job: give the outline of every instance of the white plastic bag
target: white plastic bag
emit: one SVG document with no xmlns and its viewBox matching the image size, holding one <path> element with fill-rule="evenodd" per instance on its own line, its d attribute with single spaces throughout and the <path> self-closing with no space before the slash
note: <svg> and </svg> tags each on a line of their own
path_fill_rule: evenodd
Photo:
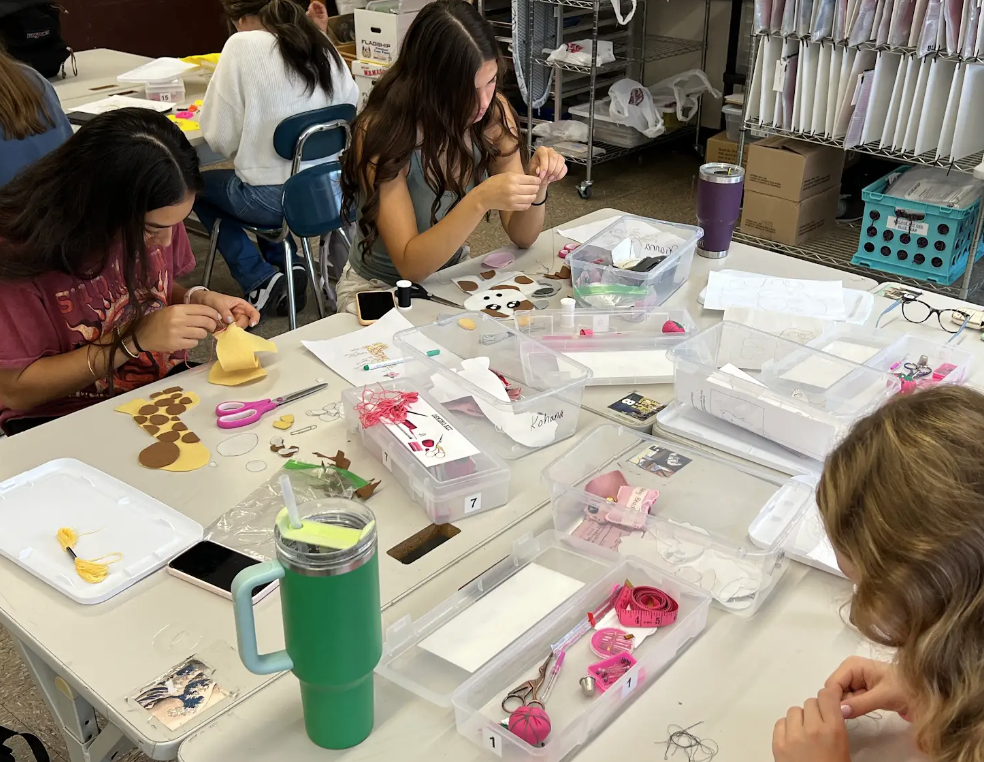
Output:
<svg viewBox="0 0 984 762">
<path fill-rule="evenodd" d="M 690 121 L 696 113 L 700 102 L 700 96 L 705 93 L 709 93 L 715 98 L 720 98 L 721 94 L 710 83 L 705 73 L 697 68 L 671 76 L 649 87 L 655 107 L 659 113 L 675 112 L 678 119 L 685 123 Z"/>
<path fill-rule="evenodd" d="M 588 142 L 588 127 L 586 123 L 574 120 L 563 120 L 556 122 L 546 122 L 538 124 L 533 128 L 533 136 L 553 138 L 562 141 Z"/>
<path fill-rule="evenodd" d="M 610 100 L 609 115 L 618 124 L 632 127 L 650 138 L 655 138 L 662 134 L 665 130 L 662 118 L 655 108 L 651 92 L 639 83 L 628 79 L 622 79 L 612 85 L 609 91 Z"/>
<path fill-rule="evenodd" d="M 581 40 L 563 44 L 550 54 L 547 61 L 551 63 L 556 62 L 590 67 L 593 49 L 591 40 Z M 616 61 L 612 41 L 598 41 L 597 65 L 599 66 Z"/>
</svg>

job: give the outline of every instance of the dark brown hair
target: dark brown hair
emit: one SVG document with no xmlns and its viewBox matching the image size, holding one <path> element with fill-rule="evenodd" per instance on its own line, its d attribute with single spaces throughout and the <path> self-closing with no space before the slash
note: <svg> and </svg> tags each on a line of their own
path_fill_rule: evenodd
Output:
<svg viewBox="0 0 984 762">
<path fill-rule="evenodd" d="M 0 43 L 0 129 L 1 137 L 7 140 L 22 140 L 30 136 L 42 134 L 56 125 L 44 102 L 45 91 L 39 74 L 34 73 L 8 55 Z"/>
<path fill-rule="evenodd" d="M 829 539 L 841 560 L 851 564 L 856 588 L 851 605 L 851 618 L 862 634 L 876 643 L 897 649 L 897 669 L 911 696 L 910 710 L 920 748 L 936 762 L 981 762 L 984 758 L 984 395 L 968 388 L 948 385 L 897 397 L 857 425 L 827 459 L 816 497 Z"/>
<path fill-rule="evenodd" d="M 345 153 L 342 183 L 344 214 L 348 215 L 363 197 L 357 221 L 363 237 L 360 254 L 367 258 L 378 236 L 379 186 L 396 178 L 418 148 L 427 184 L 435 194 L 430 220 L 433 225 L 444 193 L 450 191 L 460 201 L 467 185 L 480 183 L 501 153 L 493 138 L 499 129 L 514 136 L 519 151 L 521 140 L 510 127 L 505 106 L 497 91 L 483 118 L 472 124 L 478 103 L 474 77 L 485 62 L 496 61 L 501 79 L 505 68 L 492 27 L 469 2 L 462 0 L 437 0 L 426 5 L 411 24 L 397 60 L 373 87 L 366 106 L 353 124 L 354 147 Z"/>
<path fill-rule="evenodd" d="M 290 73 L 300 77 L 310 95 L 319 85 L 330 98 L 334 95 L 333 65 L 338 68 L 345 67 L 341 57 L 331 42 L 306 15 L 303 9 L 292 0 L 221 0 L 225 13 L 234 22 L 248 16 L 255 16 L 266 29 L 276 37 L 278 48 Z"/>
</svg>

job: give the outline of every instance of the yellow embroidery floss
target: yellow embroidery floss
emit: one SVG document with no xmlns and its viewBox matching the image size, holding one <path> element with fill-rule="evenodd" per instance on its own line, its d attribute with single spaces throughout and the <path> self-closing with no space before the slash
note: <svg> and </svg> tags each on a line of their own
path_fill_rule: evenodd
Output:
<svg viewBox="0 0 984 762">
<path fill-rule="evenodd" d="M 97 584 L 105 580 L 109 573 L 108 565 L 121 561 L 123 557 L 121 553 L 112 553 L 97 559 L 89 560 L 79 558 L 74 550 L 81 536 L 73 529 L 64 527 L 59 529 L 56 536 L 61 548 L 67 552 L 73 559 L 77 573 L 82 580 L 90 584 Z"/>
</svg>

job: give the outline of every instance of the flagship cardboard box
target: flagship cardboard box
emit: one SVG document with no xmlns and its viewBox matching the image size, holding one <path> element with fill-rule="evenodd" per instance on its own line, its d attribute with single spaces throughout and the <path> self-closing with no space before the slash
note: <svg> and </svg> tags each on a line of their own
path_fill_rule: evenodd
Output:
<svg viewBox="0 0 984 762">
<path fill-rule="evenodd" d="M 396 59 L 406 33 L 417 14 L 430 0 L 378 0 L 369 3 L 365 9 L 356 9 L 354 13 L 356 46 L 359 59 L 365 61 L 391 65 Z"/>
<path fill-rule="evenodd" d="M 838 186 L 800 201 L 791 201 L 748 190 L 745 191 L 740 228 L 741 232 L 764 239 L 795 246 L 833 225 L 835 221 L 840 191 Z"/>
<path fill-rule="evenodd" d="M 839 189 L 845 161 L 845 151 L 833 147 L 817 145 L 784 137 L 772 137 L 749 145 L 745 184 L 746 196 L 750 192 L 798 202 L 823 194 L 833 189 Z"/>
<path fill-rule="evenodd" d="M 735 164 L 737 160 L 738 149 L 737 142 L 729 140 L 726 131 L 722 131 L 708 139 L 706 151 L 705 161 L 709 163 L 724 163 Z M 742 165 L 747 171 L 748 157 L 748 144 L 746 144 Z"/>
<path fill-rule="evenodd" d="M 357 105 L 357 111 L 361 112 L 368 100 L 369 94 L 376 81 L 387 71 L 389 67 L 385 65 L 357 60 L 351 63 L 351 70 L 359 91 L 359 97 Z"/>
</svg>

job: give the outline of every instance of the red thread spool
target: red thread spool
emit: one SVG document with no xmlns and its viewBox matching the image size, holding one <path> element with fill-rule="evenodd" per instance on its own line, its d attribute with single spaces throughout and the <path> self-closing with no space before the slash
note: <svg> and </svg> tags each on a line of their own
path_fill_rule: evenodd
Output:
<svg viewBox="0 0 984 762">
<path fill-rule="evenodd" d="M 616 612 L 621 625 L 627 627 L 653 628 L 670 625 L 676 621 L 679 608 L 677 602 L 664 592 L 654 587 L 645 586 L 635 587 L 623 585 L 615 604 Z"/>
</svg>

